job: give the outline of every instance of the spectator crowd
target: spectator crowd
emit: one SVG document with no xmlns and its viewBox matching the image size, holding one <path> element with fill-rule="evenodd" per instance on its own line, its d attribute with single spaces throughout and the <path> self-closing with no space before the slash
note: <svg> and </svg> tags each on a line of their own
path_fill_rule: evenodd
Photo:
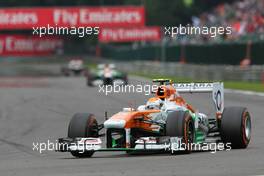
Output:
<svg viewBox="0 0 264 176">
<path fill-rule="evenodd" d="M 232 35 L 223 34 L 213 38 L 208 35 L 178 36 L 175 41 L 185 42 L 190 43 L 213 42 L 232 41 L 236 41 L 246 37 L 250 38 L 250 37 L 254 36 L 259 40 L 264 40 L 264 0 L 240 0 L 233 3 L 224 3 L 217 6 L 209 12 L 205 12 L 197 16 L 192 16 L 192 26 L 197 27 L 201 27 L 205 26 L 210 27 L 232 27 Z"/>
</svg>

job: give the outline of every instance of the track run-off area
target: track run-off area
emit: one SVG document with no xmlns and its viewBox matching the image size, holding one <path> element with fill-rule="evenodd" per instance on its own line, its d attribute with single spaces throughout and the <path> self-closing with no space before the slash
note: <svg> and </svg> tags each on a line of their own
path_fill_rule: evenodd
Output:
<svg viewBox="0 0 264 176">
<path fill-rule="evenodd" d="M 215 153 L 205 152 L 196 152 L 189 154 L 172 155 L 168 154 L 140 155 L 128 155 L 123 152 L 106 152 L 96 153 L 92 158 L 78 159 L 73 157 L 68 153 L 60 153 L 52 151 L 44 151 L 41 153 L 33 149 L 33 143 L 40 142 L 54 141 L 60 137 L 66 137 L 68 124 L 73 114 L 79 112 L 87 112 L 95 114 L 95 115 L 100 124 L 104 121 L 104 114 L 106 110 L 110 115 L 122 110 L 122 108 L 131 106 L 135 107 L 145 103 L 148 97 L 141 93 L 114 93 L 106 95 L 98 91 L 98 87 L 87 87 L 85 83 L 85 78 L 77 77 L 72 77 L 66 78 L 62 77 L 22 78 L 0 78 L 0 175 L 7 176 L 15 175 L 32 176 L 60 176 L 64 175 L 73 176 L 91 176 L 89 175 L 102 176 L 106 175 L 113 176 L 123 176 L 127 175 L 136 176 L 162 176 L 185 175 L 206 176 L 217 175 L 221 176 L 226 175 L 235 175 L 239 176 L 248 175 L 264 175 L 264 97 L 250 94 L 247 95 L 228 91 L 225 95 L 225 106 L 246 106 L 251 113 L 252 119 L 252 138 L 248 148 L 243 150 L 219 151 Z M 199 108 L 199 112 L 209 111 L 209 106 L 212 100 L 206 96 L 198 95 L 185 95 L 188 102 Z M 133 84 L 141 83 L 140 79 L 130 77 L 130 83 Z"/>
</svg>

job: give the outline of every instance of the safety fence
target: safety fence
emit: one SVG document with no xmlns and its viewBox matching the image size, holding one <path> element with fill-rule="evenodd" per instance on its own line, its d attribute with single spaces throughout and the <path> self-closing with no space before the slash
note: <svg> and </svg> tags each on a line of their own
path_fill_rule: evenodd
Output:
<svg viewBox="0 0 264 176">
<path fill-rule="evenodd" d="M 236 43 L 232 42 L 215 44 L 199 44 L 177 45 L 175 46 L 149 45 L 137 47 L 125 46 L 120 47 L 108 45 L 101 45 L 101 55 L 104 57 L 122 61 L 133 60 L 150 60 L 176 62 L 182 62 L 200 64 L 221 64 L 238 65 L 243 59 L 247 58 L 251 59 L 252 64 L 257 65 L 264 64 L 264 41 L 254 42 L 253 43 L 249 41 L 249 42 Z"/>
</svg>

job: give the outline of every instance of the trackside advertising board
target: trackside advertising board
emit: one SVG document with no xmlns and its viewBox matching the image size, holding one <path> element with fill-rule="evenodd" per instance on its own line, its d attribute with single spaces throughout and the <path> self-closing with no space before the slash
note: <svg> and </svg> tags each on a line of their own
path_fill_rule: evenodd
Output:
<svg viewBox="0 0 264 176">
<path fill-rule="evenodd" d="M 99 37 L 99 41 L 102 42 L 122 42 L 141 41 L 160 41 L 161 37 L 161 32 L 160 27 L 142 27 L 138 28 L 103 28 L 100 30 Z"/>
<path fill-rule="evenodd" d="M 0 30 L 5 29 L 32 29 L 32 27 L 41 27 L 49 25 L 52 26 L 58 26 L 69 27 L 73 26 L 78 27 L 83 27 L 87 26 L 96 27 L 117 27 L 140 26 L 145 26 L 145 11 L 143 6 L 116 6 L 114 7 L 63 7 L 41 8 L 8 8 L 0 9 Z"/>
<path fill-rule="evenodd" d="M 16 35 L 0 35 L 0 56 L 7 56 L 5 55 L 12 56 L 18 56 L 25 55 L 23 56 L 30 55 L 44 55 L 53 54 L 58 49 L 62 48 L 63 46 L 63 40 L 57 37 L 44 37 L 40 38 L 36 36 Z"/>
</svg>

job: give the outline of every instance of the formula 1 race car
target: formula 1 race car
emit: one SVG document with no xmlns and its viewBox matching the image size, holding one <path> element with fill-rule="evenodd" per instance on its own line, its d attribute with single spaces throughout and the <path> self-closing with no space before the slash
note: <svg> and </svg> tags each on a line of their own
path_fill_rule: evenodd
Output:
<svg viewBox="0 0 264 176">
<path fill-rule="evenodd" d="M 145 105 L 141 105 L 136 110 L 132 108 L 126 108 L 110 117 L 102 124 L 98 124 L 94 115 L 87 113 L 78 113 L 73 116 L 68 127 L 68 137 L 58 139 L 59 145 L 58 151 L 63 152 L 69 152 L 76 157 L 91 157 L 95 152 L 104 151 L 126 151 L 127 153 L 142 152 L 154 152 L 169 151 L 173 154 L 179 152 L 189 153 L 194 150 L 193 146 L 202 145 L 213 143 L 217 144 L 222 143 L 224 148 L 246 148 L 250 142 L 251 134 L 251 116 L 246 107 L 224 107 L 224 94 L 223 83 L 216 82 L 214 83 L 177 83 L 173 84 L 168 80 L 160 79 L 153 81 L 161 83 L 155 92 L 155 97 L 150 98 Z M 215 112 L 212 116 L 199 112 L 182 98 L 179 93 L 211 93 Z M 105 135 L 106 142 L 106 146 L 103 147 L 101 138 Z M 98 134 L 104 128 L 105 133 Z"/>
<path fill-rule="evenodd" d="M 84 71 L 83 61 L 80 59 L 73 59 L 71 60 L 70 60 L 68 64 L 66 66 L 62 66 L 61 69 L 61 73 L 65 76 L 69 76 L 73 75 L 77 76 L 81 75 Z"/>
<path fill-rule="evenodd" d="M 106 85 L 112 85 L 114 84 L 119 85 L 126 85 L 128 82 L 127 74 L 124 73 L 116 70 L 114 64 L 99 64 L 97 68 L 97 70 L 89 72 L 86 75 L 87 86 L 91 86 Z"/>
</svg>

